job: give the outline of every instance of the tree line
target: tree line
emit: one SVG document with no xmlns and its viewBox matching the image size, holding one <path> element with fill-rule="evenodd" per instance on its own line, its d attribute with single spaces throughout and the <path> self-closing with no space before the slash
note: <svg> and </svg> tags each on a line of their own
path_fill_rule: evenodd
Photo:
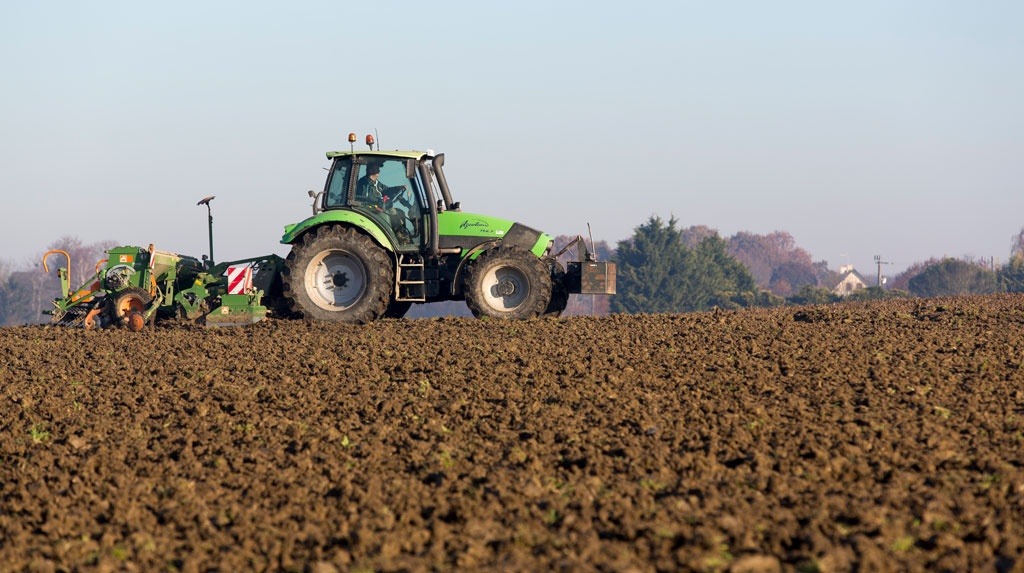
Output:
<svg viewBox="0 0 1024 573">
<path fill-rule="evenodd" d="M 743 231 L 727 239 L 721 239 L 716 231 L 704 226 L 680 228 L 675 217 L 665 221 L 655 215 L 634 230 L 633 236 L 619 242 L 614 258 L 618 266 L 619 294 L 611 299 L 611 312 L 687 312 L 713 309 L 792 304 L 817 304 L 911 296 L 930 297 L 1003 292 L 1024 292 L 1024 228 L 1012 240 L 1009 263 L 996 269 L 992 262 L 978 259 L 933 259 L 910 266 L 885 288 L 872 286 L 842 297 L 831 290 L 841 279 L 840 273 L 830 269 L 826 261 L 813 261 L 808 253 L 796 245 L 791 235 L 780 230 L 763 236 Z"/>
<path fill-rule="evenodd" d="M 828 267 L 827 261 L 815 261 L 786 231 L 758 234 L 743 231 L 723 239 L 715 229 L 700 225 L 681 228 L 674 216 L 667 221 L 655 215 L 634 229 L 633 235 L 618 242 L 614 248 L 602 240 L 588 245 L 600 260 L 616 261 L 618 271 L 616 296 L 572 295 L 564 315 L 602 315 L 614 312 L 633 313 L 683 312 L 792 304 L 817 304 L 911 296 L 926 297 L 1004 292 L 1024 292 L 1024 228 L 1012 239 L 1009 261 L 998 268 L 990 261 L 966 258 L 931 259 L 911 265 L 882 288 L 872 286 L 841 298 L 831 291 L 841 278 L 840 273 Z M 0 260 L 0 326 L 45 322 L 43 312 L 61 292 L 54 268 L 67 266 L 63 256 L 55 255 L 48 260 L 51 272 L 43 274 L 40 261 L 24 269 Z M 113 241 L 86 244 L 74 237 L 62 237 L 46 248 L 65 251 L 71 256 L 71 287 L 77 287 L 94 273 L 97 262 L 104 259 L 106 250 L 118 244 Z M 470 314 L 461 303 L 437 303 L 412 310 L 410 317 Z M 555 237 L 555 251 L 560 251 L 575 238 L 568 236 Z M 561 257 L 563 263 L 578 257 L 572 248 Z"/>
</svg>

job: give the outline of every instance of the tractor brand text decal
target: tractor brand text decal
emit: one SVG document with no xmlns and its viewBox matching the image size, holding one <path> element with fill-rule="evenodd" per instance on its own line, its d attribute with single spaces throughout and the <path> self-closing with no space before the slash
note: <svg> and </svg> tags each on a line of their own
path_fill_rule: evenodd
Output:
<svg viewBox="0 0 1024 573">
<path fill-rule="evenodd" d="M 485 221 L 481 220 L 465 220 L 460 226 L 461 229 L 478 228 L 488 228 L 489 224 Z"/>
</svg>

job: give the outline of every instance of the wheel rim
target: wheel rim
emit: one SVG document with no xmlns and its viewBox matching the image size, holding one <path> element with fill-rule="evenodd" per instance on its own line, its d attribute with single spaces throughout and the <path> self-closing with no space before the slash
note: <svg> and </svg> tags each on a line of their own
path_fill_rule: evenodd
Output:
<svg viewBox="0 0 1024 573">
<path fill-rule="evenodd" d="M 116 311 L 118 317 L 127 317 L 134 313 L 143 313 L 145 309 L 146 303 L 140 296 L 133 293 L 134 294 L 128 294 L 120 298 L 118 302 Z"/>
<path fill-rule="evenodd" d="M 500 311 L 511 311 L 523 304 L 529 297 L 530 282 L 525 273 L 513 267 L 504 266 L 495 268 L 486 272 L 483 279 L 484 302 L 493 309 Z"/>
<path fill-rule="evenodd" d="M 306 275 L 306 292 L 311 301 L 320 308 L 331 311 L 341 311 L 351 307 L 361 299 L 367 287 L 367 270 L 359 259 L 344 251 L 330 250 L 321 253 L 311 260 Z"/>
</svg>

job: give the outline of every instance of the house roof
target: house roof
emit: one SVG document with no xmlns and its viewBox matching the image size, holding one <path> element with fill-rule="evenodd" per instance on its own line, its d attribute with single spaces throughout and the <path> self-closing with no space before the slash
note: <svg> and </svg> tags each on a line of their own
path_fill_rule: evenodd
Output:
<svg viewBox="0 0 1024 573">
<path fill-rule="evenodd" d="M 867 280 L 858 272 L 854 269 L 850 269 L 850 270 L 842 274 L 836 284 L 832 287 L 832 291 L 838 294 L 842 294 L 840 287 L 845 284 L 849 284 L 851 283 L 855 285 L 859 284 L 862 288 L 866 288 L 868 285 Z M 849 292 L 848 288 L 845 292 Z"/>
<path fill-rule="evenodd" d="M 867 281 L 856 269 L 852 269 L 840 277 L 840 283 L 845 281 L 848 277 L 852 276 L 858 281 L 867 285 Z"/>
</svg>

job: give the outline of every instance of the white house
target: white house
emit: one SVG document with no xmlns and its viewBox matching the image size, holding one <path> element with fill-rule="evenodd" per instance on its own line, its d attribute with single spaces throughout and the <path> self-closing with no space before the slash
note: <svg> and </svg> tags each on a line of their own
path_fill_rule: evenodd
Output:
<svg viewBox="0 0 1024 573">
<path fill-rule="evenodd" d="M 868 284 L 862 275 L 854 269 L 852 265 L 845 265 L 840 268 L 840 280 L 836 286 L 831 291 L 838 296 L 845 297 L 859 290 L 867 288 Z"/>
</svg>

